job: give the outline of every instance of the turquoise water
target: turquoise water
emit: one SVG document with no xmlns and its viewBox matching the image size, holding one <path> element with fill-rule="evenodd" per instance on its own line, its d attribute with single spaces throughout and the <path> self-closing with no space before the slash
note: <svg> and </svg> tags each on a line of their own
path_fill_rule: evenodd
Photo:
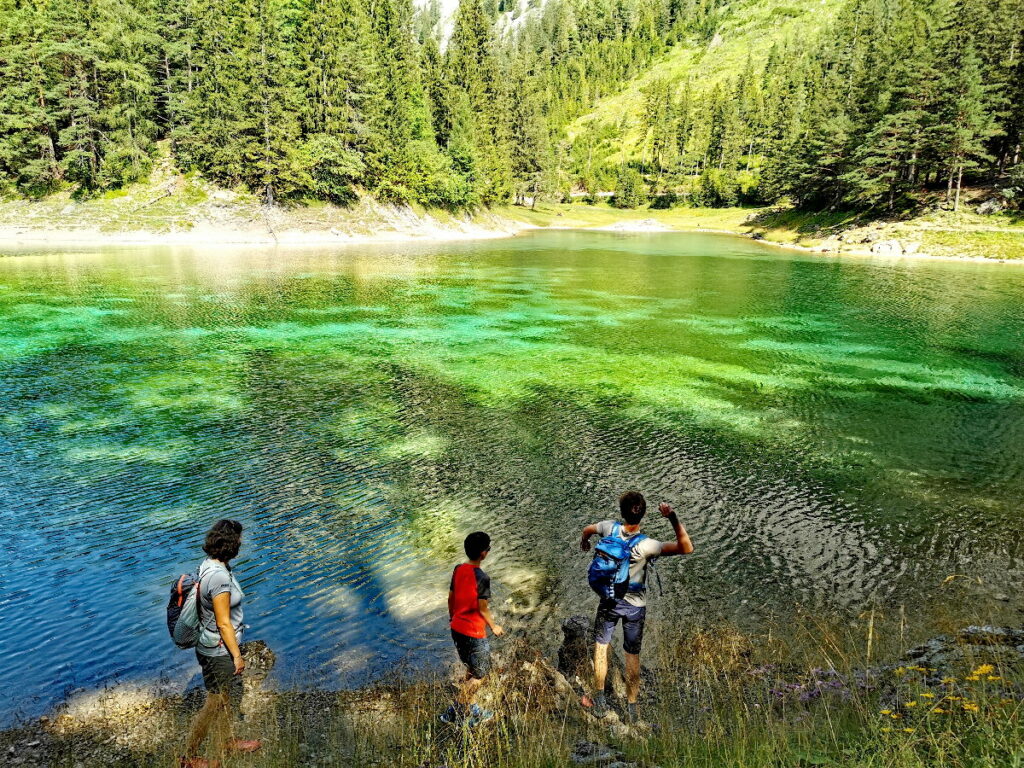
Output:
<svg viewBox="0 0 1024 768">
<path fill-rule="evenodd" d="M 189 654 L 173 649 L 161 621 L 168 583 L 198 562 L 204 529 L 219 516 L 239 517 L 248 529 L 238 571 L 246 591 L 249 638 L 264 638 L 279 652 L 281 676 L 346 686 L 406 663 L 413 668 L 451 661 L 444 604 L 448 577 L 466 533 L 480 527 L 492 532 L 495 606 L 509 628 L 531 632 L 541 644 L 555 642 L 559 617 L 594 609 L 583 576 L 588 559 L 574 550 L 581 525 L 612 516 L 617 494 L 631 486 L 677 505 L 699 552 L 660 564 L 664 593 L 651 601 L 658 615 L 742 615 L 796 604 L 852 614 L 871 604 L 919 604 L 936 596 L 950 573 L 980 578 L 985 589 L 1015 596 L 1022 575 L 1020 505 L 1024 484 L 1024 269 L 977 264 L 822 259 L 780 252 L 746 240 L 717 235 L 550 232 L 497 241 L 302 251 L 126 249 L 72 252 L 17 251 L 0 260 L 0 553 L 0 690 L 13 692 L 5 719 L 40 711 L 72 688 L 168 675 L 184 682 L 197 671 Z M 652 518 L 649 529 L 667 539 L 667 526 Z"/>
</svg>

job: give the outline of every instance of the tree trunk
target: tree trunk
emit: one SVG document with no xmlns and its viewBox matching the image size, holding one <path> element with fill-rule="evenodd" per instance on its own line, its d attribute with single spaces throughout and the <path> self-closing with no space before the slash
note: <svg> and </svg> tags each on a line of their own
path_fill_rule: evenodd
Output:
<svg viewBox="0 0 1024 768">
<path fill-rule="evenodd" d="M 963 166 L 961 162 L 958 171 L 956 190 L 956 195 L 954 207 L 954 212 L 957 212 L 959 208 L 962 184 Z"/>
</svg>

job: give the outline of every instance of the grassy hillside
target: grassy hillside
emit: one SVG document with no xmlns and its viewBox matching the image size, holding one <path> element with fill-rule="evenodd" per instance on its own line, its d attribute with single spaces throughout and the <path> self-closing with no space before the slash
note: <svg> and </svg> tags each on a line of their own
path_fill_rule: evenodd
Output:
<svg viewBox="0 0 1024 768">
<path fill-rule="evenodd" d="M 762 68 L 774 43 L 789 40 L 805 40 L 816 35 L 833 19 L 841 4 L 839 0 L 736 0 L 723 7 L 717 31 L 710 41 L 686 40 L 675 45 L 647 71 L 633 80 L 620 92 L 596 103 L 591 111 L 574 121 L 567 129 L 568 137 L 574 141 L 583 134 L 602 136 L 594 150 L 610 163 L 639 158 L 643 150 L 641 118 L 644 107 L 644 90 L 660 80 L 679 86 L 691 79 L 702 90 L 711 88 L 717 83 L 739 75 L 750 60 L 756 72 Z"/>
</svg>

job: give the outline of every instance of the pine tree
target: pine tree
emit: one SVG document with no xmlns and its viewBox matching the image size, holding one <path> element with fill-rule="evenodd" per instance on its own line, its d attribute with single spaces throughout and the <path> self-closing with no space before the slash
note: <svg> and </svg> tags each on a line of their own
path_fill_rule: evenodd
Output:
<svg viewBox="0 0 1024 768">
<path fill-rule="evenodd" d="M 371 124 L 374 115 L 380 114 L 376 84 L 377 77 L 369 22 L 362 0 L 311 0 L 297 35 L 296 48 L 302 87 L 301 127 L 305 139 L 304 148 L 312 195 L 343 203 L 353 199 L 355 185 L 363 182 L 368 156 L 377 150 Z"/>
<path fill-rule="evenodd" d="M 958 210 L 964 173 L 978 168 L 981 162 L 993 160 L 986 146 L 986 141 L 999 133 L 994 116 L 989 108 L 990 89 L 983 83 L 981 62 L 970 41 L 965 41 L 960 53 L 951 60 L 944 73 L 943 86 L 944 95 L 943 126 L 939 132 L 939 150 L 948 174 L 947 201 L 952 199 L 954 210 Z"/>
</svg>

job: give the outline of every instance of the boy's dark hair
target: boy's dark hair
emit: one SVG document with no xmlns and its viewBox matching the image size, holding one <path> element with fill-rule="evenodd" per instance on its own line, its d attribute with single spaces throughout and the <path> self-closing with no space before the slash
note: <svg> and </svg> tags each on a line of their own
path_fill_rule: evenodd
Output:
<svg viewBox="0 0 1024 768">
<path fill-rule="evenodd" d="M 628 491 L 620 497 L 619 502 L 620 512 L 625 523 L 632 525 L 638 524 L 643 518 L 646 512 L 646 502 L 642 494 L 636 491 Z"/>
<path fill-rule="evenodd" d="M 238 554 L 241 542 L 242 525 L 237 520 L 223 519 L 215 522 L 206 535 L 203 549 L 209 557 L 226 564 Z"/>
<path fill-rule="evenodd" d="M 489 550 L 491 542 L 488 534 L 481 531 L 470 533 L 464 540 L 464 548 L 466 555 L 469 560 L 477 560 L 482 553 Z"/>
</svg>

